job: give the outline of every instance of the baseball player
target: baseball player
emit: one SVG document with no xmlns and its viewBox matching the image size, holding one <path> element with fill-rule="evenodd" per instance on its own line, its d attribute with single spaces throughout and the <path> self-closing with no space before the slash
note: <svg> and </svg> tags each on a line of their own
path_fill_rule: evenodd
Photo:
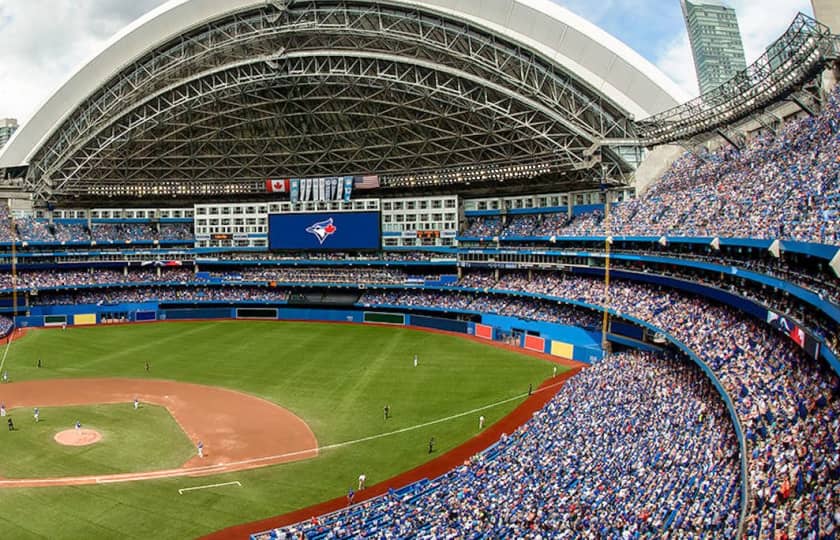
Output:
<svg viewBox="0 0 840 540">
<path fill-rule="evenodd" d="M 390 414 L 390 409 L 389 405 L 386 404 L 383 409 L 384 419 L 386 420 L 389 418 Z"/>
<path fill-rule="evenodd" d="M 80 430 L 82 426 L 80 421 L 78 419 L 75 424 L 75 428 L 77 431 Z"/>
<path fill-rule="evenodd" d="M 135 397 L 133 403 L 134 410 L 138 410 L 139 408 L 139 401 L 137 397 Z"/>
<path fill-rule="evenodd" d="M 479 430 L 482 430 L 484 427 L 485 423 L 485 419 L 484 415 L 481 415 L 479 419 Z"/>
<path fill-rule="evenodd" d="M 8 370 L 5 370 L 3 373 L 2 378 L 3 382 L 7 382 L 9 381 L 9 377 Z"/>
<path fill-rule="evenodd" d="M 203 450 L 204 446 L 202 442 L 203 441 L 198 441 L 197 446 L 197 451 L 199 458 L 203 458 Z"/>
<path fill-rule="evenodd" d="M 557 373 L 557 366 L 554 366 L 553 369 L 553 377 L 556 377 Z"/>
<path fill-rule="evenodd" d="M 13 421 L 11 417 L 9 417 L 7 421 L 8 429 L 10 431 L 14 431 L 15 429 Z"/>
<path fill-rule="evenodd" d="M 366 485 L 366 475 L 364 474 L 360 474 L 358 480 L 358 491 L 365 489 Z"/>
<path fill-rule="evenodd" d="M 415 368 L 418 366 L 418 356 L 416 353 L 413 358 L 413 364 Z"/>
<path fill-rule="evenodd" d="M 40 412 L 38 407 L 35 407 L 34 410 L 33 414 L 35 422 L 38 423 L 39 421 Z"/>
<path fill-rule="evenodd" d="M 0 417 L 5 417 L 7 413 L 6 409 L 4 404 L 0 404 Z"/>
</svg>

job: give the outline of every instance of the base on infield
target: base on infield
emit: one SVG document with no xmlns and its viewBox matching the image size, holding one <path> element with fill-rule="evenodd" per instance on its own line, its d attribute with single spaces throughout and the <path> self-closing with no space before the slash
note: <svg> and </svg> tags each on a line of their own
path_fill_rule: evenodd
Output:
<svg viewBox="0 0 840 540">
<path fill-rule="evenodd" d="M 78 429 L 66 429 L 58 433 L 54 437 L 54 439 L 57 443 L 68 446 L 85 446 L 93 444 L 101 440 L 102 436 L 101 433 L 95 430 L 86 428 Z"/>
</svg>

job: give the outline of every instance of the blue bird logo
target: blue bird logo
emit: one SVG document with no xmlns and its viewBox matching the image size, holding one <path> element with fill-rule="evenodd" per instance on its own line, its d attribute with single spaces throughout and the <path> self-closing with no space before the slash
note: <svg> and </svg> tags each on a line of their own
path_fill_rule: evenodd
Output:
<svg viewBox="0 0 840 540">
<path fill-rule="evenodd" d="M 336 232 L 337 228 L 334 224 L 333 217 L 326 220 L 318 222 L 306 228 L 306 232 L 313 234 L 318 239 L 321 246 L 328 237 Z"/>
</svg>

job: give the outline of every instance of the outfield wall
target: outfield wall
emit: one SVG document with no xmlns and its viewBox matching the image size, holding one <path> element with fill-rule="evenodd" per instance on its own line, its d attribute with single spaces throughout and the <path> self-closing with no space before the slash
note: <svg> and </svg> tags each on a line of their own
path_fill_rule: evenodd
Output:
<svg viewBox="0 0 840 540">
<path fill-rule="evenodd" d="M 602 357 L 599 334 L 571 326 L 529 320 L 492 314 L 463 313 L 472 317 L 480 317 L 481 323 L 429 315 L 435 308 L 422 310 L 424 314 L 413 313 L 413 309 L 402 306 L 378 306 L 355 310 L 287 307 L 282 305 L 268 307 L 264 303 L 261 317 L 248 317 L 260 304 L 254 303 L 243 305 L 171 307 L 162 308 L 154 302 L 103 305 L 91 304 L 48 306 L 34 306 L 30 316 L 15 318 L 19 327 L 37 327 L 50 326 L 49 321 L 59 316 L 69 324 L 106 324 L 116 322 L 140 323 L 149 321 L 234 319 L 289 320 L 390 324 L 397 326 L 412 326 L 482 337 L 482 331 L 476 332 L 476 326 L 483 330 L 487 339 L 498 340 L 514 332 L 521 334 L 518 346 L 530 350 L 588 363 L 599 361 Z M 449 315 L 456 312 L 439 310 Z"/>
</svg>

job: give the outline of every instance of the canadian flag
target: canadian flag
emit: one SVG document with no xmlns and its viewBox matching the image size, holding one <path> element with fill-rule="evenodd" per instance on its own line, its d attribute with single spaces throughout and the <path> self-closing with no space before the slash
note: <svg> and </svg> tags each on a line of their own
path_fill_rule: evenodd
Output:
<svg viewBox="0 0 840 540">
<path fill-rule="evenodd" d="M 267 192 L 272 193 L 285 193 L 289 191 L 289 179 L 285 179 L 275 180 L 267 179 L 265 184 Z"/>
</svg>

